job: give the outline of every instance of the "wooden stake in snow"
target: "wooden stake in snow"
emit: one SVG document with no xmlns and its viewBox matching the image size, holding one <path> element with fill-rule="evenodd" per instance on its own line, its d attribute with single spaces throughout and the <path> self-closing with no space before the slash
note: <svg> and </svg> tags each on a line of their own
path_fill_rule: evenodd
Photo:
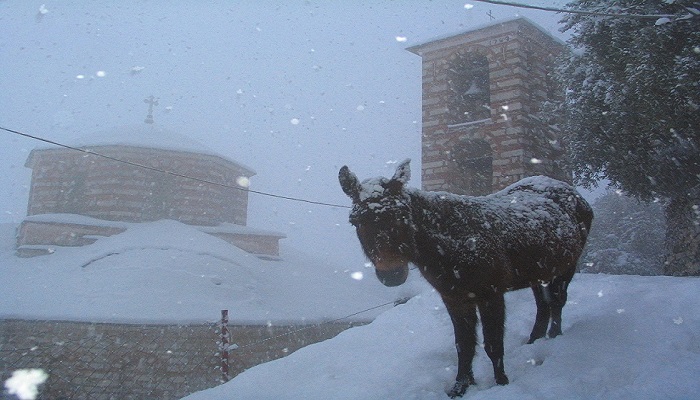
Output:
<svg viewBox="0 0 700 400">
<path fill-rule="evenodd" d="M 221 328 L 220 330 L 221 340 L 220 344 L 221 348 L 220 355 L 221 353 L 221 360 L 222 382 L 227 382 L 230 380 L 229 371 L 229 346 L 230 334 L 228 328 L 228 310 L 221 310 Z"/>
</svg>

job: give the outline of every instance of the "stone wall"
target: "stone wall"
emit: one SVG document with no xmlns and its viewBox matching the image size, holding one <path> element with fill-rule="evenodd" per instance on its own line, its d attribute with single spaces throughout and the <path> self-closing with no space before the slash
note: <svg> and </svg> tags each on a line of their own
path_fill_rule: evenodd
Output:
<svg viewBox="0 0 700 400">
<path fill-rule="evenodd" d="M 124 232 L 127 228 L 115 226 L 103 226 L 58 222 L 45 222 L 23 221 L 18 228 L 18 240 L 17 247 L 28 246 L 39 246 L 49 243 L 55 246 L 82 246 L 94 243 L 100 237 L 110 236 Z"/>
<path fill-rule="evenodd" d="M 118 324 L 25 320 L 0 320 L 0 378 L 3 382 L 11 376 L 12 371 L 25 368 L 41 368 L 50 375 L 41 388 L 40 399 L 119 399 L 178 399 L 190 393 L 221 384 L 222 377 L 218 343 L 219 339 L 218 324 L 169 325 Z M 316 325 L 228 325 L 232 342 L 241 347 L 229 353 L 230 376 L 234 376 L 252 366 L 285 356 L 306 345 L 330 338 L 353 325 L 352 323 L 331 323 Z"/>
<path fill-rule="evenodd" d="M 177 151 L 116 145 L 110 145 L 92 149 L 103 155 L 152 168 L 196 178 L 215 183 L 210 184 L 86 154 L 69 149 L 34 149 L 26 163 L 33 171 L 27 215 L 64 213 L 84 215 L 105 220 L 137 222 L 171 219 L 194 225 L 214 225 L 224 222 L 246 225 L 247 219 L 248 191 L 217 185 L 217 183 L 235 187 L 239 177 L 249 177 L 252 173 L 232 163 L 212 155 Z"/>
<path fill-rule="evenodd" d="M 242 249 L 247 252 L 258 255 L 265 255 L 277 257 L 279 256 L 279 236 L 272 236 L 254 235 L 230 233 L 212 233 L 212 235 L 228 242 Z"/>
<path fill-rule="evenodd" d="M 18 227 L 16 248 L 18 257 L 30 257 L 50 254 L 54 246 L 82 246 L 91 244 L 101 237 L 107 237 L 124 232 L 127 228 L 128 224 L 111 221 L 104 221 L 93 219 L 83 219 L 83 222 L 71 222 L 71 217 L 75 220 L 81 220 L 80 216 L 63 214 L 59 217 L 49 215 L 25 219 Z M 230 228 L 236 232 L 226 232 L 227 226 L 221 227 L 208 227 L 196 226 L 199 230 L 221 239 L 245 251 L 261 257 L 279 258 L 279 240 L 286 236 L 269 231 L 260 231 L 246 227 L 238 227 Z M 45 221 L 42 217 L 48 217 Z"/>
</svg>

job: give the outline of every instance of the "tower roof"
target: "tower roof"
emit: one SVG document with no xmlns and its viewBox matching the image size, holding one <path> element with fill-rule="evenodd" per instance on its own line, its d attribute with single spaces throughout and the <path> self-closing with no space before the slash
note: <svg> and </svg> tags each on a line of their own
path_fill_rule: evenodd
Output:
<svg viewBox="0 0 700 400">
<path fill-rule="evenodd" d="M 409 47 L 406 50 L 421 56 L 424 52 L 436 50 L 452 46 L 454 41 L 472 35 L 477 32 L 482 31 L 487 31 L 491 30 L 496 31 L 501 30 L 505 32 L 512 31 L 516 27 L 523 24 L 531 26 L 535 28 L 548 37 L 554 42 L 560 45 L 564 46 L 565 42 L 560 39 L 555 37 L 551 33 L 527 18 L 523 17 L 515 17 L 513 18 L 476 26 L 468 30 L 457 33 L 442 35 L 429 40 L 426 42 Z"/>
</svg>

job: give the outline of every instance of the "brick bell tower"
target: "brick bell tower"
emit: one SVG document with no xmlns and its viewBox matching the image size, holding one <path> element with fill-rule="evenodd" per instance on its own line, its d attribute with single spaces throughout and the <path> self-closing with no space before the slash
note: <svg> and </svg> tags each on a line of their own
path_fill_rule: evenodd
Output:
<svg viewBox="0 0 700 400">
<path fill-rule="evenodd" d="M 552 77 L 555 58 L 566 50 L 565 45 L 538 26 L 525 18 L 517 18 L 407 48 L 422 58 L 422 189 L 472 195 L 482 195 L 492 193 L 527 176 L 544 175 L 570 182 L 570 175 L 563 167 L 564 150 L 557 131 L 547 123 L 547 112 L 542 112 L 548 101 L 561 99 L 562 95 Z"/>
</svg>

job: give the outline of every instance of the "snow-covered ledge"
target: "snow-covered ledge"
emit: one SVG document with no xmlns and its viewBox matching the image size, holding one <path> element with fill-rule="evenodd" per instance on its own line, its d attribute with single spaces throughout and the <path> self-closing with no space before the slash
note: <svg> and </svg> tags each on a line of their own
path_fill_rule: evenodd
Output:
<svg viewBox="0 0 700 400">
<path fill-rule="evenodd" d="M 19 226 L 17 237 L 17 255 L 21 257 L 30 257 L 51 254 L 51 247 L 62 246 L 73 247 L 90 245 L 100 238 L 119 234 L 140 223 L 104 220 L 76 214 L 39 214 L 26 217 Z M 226 223 L 216 226 L 192 226 L 193 228 L 221 239 L 247 252 L 266 259 L 279 259 L 279 239 L 287 238 L 285 234 L 274 231 L 258 229 L 230 223 Z"/>
</svg>

